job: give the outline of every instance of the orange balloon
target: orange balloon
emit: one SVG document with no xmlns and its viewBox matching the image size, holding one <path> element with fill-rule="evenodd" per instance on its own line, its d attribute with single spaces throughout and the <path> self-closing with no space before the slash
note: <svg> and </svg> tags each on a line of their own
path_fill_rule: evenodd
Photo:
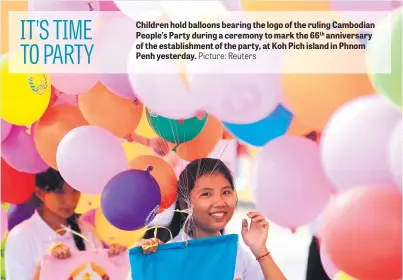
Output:
<svg viewBox="0 0 403 280">
<path fill-rule="evenodd" d="M 298 136 L 305 135 L 311 132 L 313 129 L 308 127 L 299 121 L 295 118 L 294 117 L 289 128 L 286 134 L 292 136 Z"/>
<path fill-rule="evenodd" d="M 39 154 L 46 163 L 53 168 L 57 170 L 56 156 L 57 148 L 61 140 L 68 132 L 77 127 L 89 124 L 82 115 L 79 109 L 73 106 L 64 104 L 60 104 L 49 108 L 37 123 L 34 129 L 34 141 Z"/>
<path fill-rule="evenodd" d="M 189 162 L 201 158 L 206 157 L 212 152 L 219 141 L 222 137 L 223 133 L 223 127 L 220 121 L 214 117 L 209 115 L 205 126 L 198 136 L 190 141 L 180 144 L 177 148 L 176 153 L 183 159 Z M 170 144 L 172 148 L 176 144 Z"/>
<path fill-rule="evenodd" d="M 374 91 L 367 73 L 359 74 L 338 73 L 334 74 L 330 72 L 326 73 L 320 72 L 334 69 L 338 71 L 348 69 L 352 67 L 359 69 L 365 68 L 366 63 L 365 50 L 361 51 L 357 50 L 330 50 L 326 51 L 322 50 L 307 50 L 302 53 L 298 51 L 294 51 L 288 52 L 285 58 L 285 72 L 299 74 L 283 74 L 282 79 L 284 94 L 286 102 L 297 120 L 316 131 L 322 131 L 332 114 L 341 106 L 347 102 L 360 96 L 373 94 Z M 305 71 L 316 70 L 320 74 L 309 74 Z"/>
<path fill-rule="evenodd" d="M 78 105 L 83 115 L 90 124 L 99 126 L 106 129 L 118 137 L 125 137 L 134 131 L 140 122 L 143 110 L 143 106 L 139 100 L 121 98 L 109 91 L 100 83 L 99 83 L 88 92 L 78 96 Z"/>
<path fill-rule="evenodd" d="M 153 168 L 150 173 L 158 183 L 161 193 L 161 202 L 159 212 L 160 213 L 171 206 L 176 200 L 177 196 L 177 180 L 176 175 L 170 164 L 165 161 L 165 160 L 155 156 L 147 155 L 143 155 L 135 158 L 129 162 L 129 169 L 146 170 L 150 166 Z"/>
</svg>

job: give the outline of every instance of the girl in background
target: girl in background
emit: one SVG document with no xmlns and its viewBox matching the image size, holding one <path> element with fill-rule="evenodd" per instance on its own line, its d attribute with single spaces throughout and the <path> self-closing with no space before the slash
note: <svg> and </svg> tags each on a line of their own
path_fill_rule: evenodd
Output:
<svg viewBox="0 0 403 280">
<path fill-rule="evenodd" d="M 230 171 L 220 159 L 202 158 L 189 163 L 180 175 L 178 183 L 178 197 L 176 209 L 192 209 L 192 226 L 190 231 L 185 230 L 187 217 L 187 213 L 175 212 L 171 222 L 168 227 L 174 237 L 174 241 L 181 241 L 183 237 L 194 239 L 223 235 L 223 230 L 233 216 L 237 200 L 233 178 Z M 247 248 L 239 244 L 237 254 L 235 270 L 235 278 L 245 280 L 282 280 L 286 279 L 272 258 L 266 246 L 269 226 L 267 221 L 260 213 L 250 212 L 247 217 L 251 219 L 250 226 L 246 218 L 242 222 L 242 238 Z M 158 230 L 156 238 L 152 238 L 154 233 L 148 232 L 143 240 L 139 242 L 138 246 L 154 246 L 148 249 L 143 253 L 151 253 L 156 251 L 159 244 L 169 242 L 170 236 L 169 231 Z"/>
<path fill-rule="evenodd" d="M 40 259 L 50 250 L 53 255 L 62 259 L 70 257 L 73 251 L 82 251 L 92 248 L 92 243 L 101 248 L 101 243 L 95 238 L 95 234 L 91 226 L 78 221 L 78 216 L 74 212 L 80 197 L 80 192 L 74 189 L 65 182 L 58 171 L 50 168 L 46 171 L 36 175 L 36 184 L 37 188 L 35 194 L 40 201 L 40 205 L 32 217 L 13 228 L 10 232 L 6 243 L 5 256 L 6 275 L 8 280 L 30 280 L 28 279 L 38 280 L 40 276 Z M 109 248 L 109 256 L 117 255 L 125 251 L 127 247 L 114 245 Z M 67 227 L 76 232 L 83 234 L 91 243 L 89 244 L 79 236 L 73 234 L 69 231 L 61 230 L 63 226 Z"/>
</svg>

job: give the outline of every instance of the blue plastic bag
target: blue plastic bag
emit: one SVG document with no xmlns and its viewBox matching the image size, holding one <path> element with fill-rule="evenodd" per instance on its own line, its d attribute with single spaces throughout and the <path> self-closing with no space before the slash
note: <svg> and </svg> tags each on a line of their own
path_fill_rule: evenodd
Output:
<svg viewBox="0 0 403 280">
<path fill-rule="evenodd" d="M 157 252 L 155 253 L 144 255 L 140 247 L 133 248 L 129 250 L 129 254 L 132 280 L 205 280 L 209 279 L 232 280 L 234 279 L 235 266 L 238 247 L 238 235 L 233 234 L 216 237 L 191 240 L 185 242 L 178 242 L 159 245 Z"/>
</svg>

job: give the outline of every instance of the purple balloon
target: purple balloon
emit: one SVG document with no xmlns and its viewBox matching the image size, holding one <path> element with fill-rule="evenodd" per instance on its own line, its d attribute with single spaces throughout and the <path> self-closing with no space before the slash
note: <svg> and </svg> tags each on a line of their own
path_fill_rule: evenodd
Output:
<svg viewBox="0 0 403 280">
<path fill-rule="evenodd" d="M 133 90 L 129 81 L 129 78 L 127 74 L 101 74 L 100 76 L 100 80 L 107 89 L 116 95 L 123 98 L 130 99 L 134 99 L 135 95 Z"/>
<path fill-rule="evenodd" d="M 138 170 L 126 170 L 114 176 L 105 187 L 101 196 L 101 205 L 102 211 L 106 219 L 114 226 L 122 230 L 131 231 L 140 229 L 151 223 L 157 214 L 161 200 L 161 194 L 158 184 L 148 171 Z"/>
<path fill-rule="evenodd" d="M 8 228 L 10 232 L 15 226 L 16 226 L 22 222 L 30 218 L 31 218 L 35 211 L 35 208 L 30 205 L 31 204 L 25 203 L 27 204 L 16 204 L 18 205 L 11 204 L 8 209 L 7 213 L 8 219 Z"/>
<path fill-rule="evenodd" d="M 12 129 L 13 125 L 3 120 L 1 120 L 1 142 L 2 142 L 7 138 L 10 133 Z"/>
<path fill-rule="evenodd" d="M 27 128 L 20 126 L 14 126 L 12 130 L 6 140 L 2 144 L 2 156 L 7 163 L 18 171 L 28 173 L 39 173 L 44 171 L 49 167 L 43 160 L 40 156 L 36 148 L 33 137 L 33 133 L 29 134 L 27 132 Z"/>
</svg>

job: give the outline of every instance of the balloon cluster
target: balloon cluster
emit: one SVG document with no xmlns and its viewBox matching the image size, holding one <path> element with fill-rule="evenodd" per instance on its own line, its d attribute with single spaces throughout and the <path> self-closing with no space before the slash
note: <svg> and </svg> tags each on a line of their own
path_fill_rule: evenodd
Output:
<svg viewBox="0 0 403 280">
<path fill-rule="evenodd" d="M 258 209 L 271 221 L 293 230 L 322 217 L 317 235 L 321 242 L 321 257 L 329 276 L 339 279 L 371 279 L 394 280 L 402 278 L 402 162 L 401 158 L 402 144 L 402 9 L 393 1 L 372 3 L 368 9 L 392 11 L 385 20 L 381 18 L 366 51 L 357 52 L 352 62 L 366 64 L 369 70 L 379 69 L 380 63 L 389 60 L 386 43 L 391 43 L 391 72 L 387 74 L 305 74 L 231 74 L 186 75 L 172 74 L 139 74 L 134 70 L 142 67 L 141 60 L 135 65 L 128 65 L 130 74 L 9 74 L 10 53 L 0 58 L 1 88 L 2 202 L 14 204 L 8 214 L 2 209 L 3 230 L 31 216 L 33 206 L 25 207 L 35 189 L 35 174 L 51 167 L 58 170 L 69 185 L 83 193 L 76 211 L 96 227 L 97 234 L 107 245 L 118 241 L 130 246 L 160 217 L 169 215 L 175 204 L 177 193 L 176 175 L 173 169 L 165 160 L 154 154 L 157 137 L 183 160 L 190 161 L 210 155 L 221 139 L 231 139 L 254 147 L 256 151 L 252 171 L 252 191 Z M 42 0 L 29 0 L 29 9 L 33 11 L 64 11 L 110 10 L 123 12 L 120 17 L 103 19 L 103 25 L 97 34 L 99 67 L 107 67 L 108 63 L 128 63 L 136 31 L 120 28 L 121 24 L 131 24 L 146 10 L 153 9 L 157 18 L 164 12 L 144 3 L 143 10 L 133 9 L 132 3 L 122 1 L 85 3 Z M 264 2 L 240 1 L 239 5 L 222 1 L 227 8 L 249 11 L 322 10 L 334 9 L 345 19 L 345 9 L 365 9 L 366 2 L 358 3 L 353 7 L 343 3 Z M 291 52 L 281 57 L 285 70 L 294 64 L 324 66 L 341 58 L 326 52 L 320 58 Z M 110 41 L 116 34 L 127 39 L 117 53 Z M 319 137 L 313 141 L 303 136 L 312 132 Z M 179 65 L 168 61 L 165 66 L 176 70 Z M 147 141 L 131 140 L 143 136 Z"/>
</svg>

